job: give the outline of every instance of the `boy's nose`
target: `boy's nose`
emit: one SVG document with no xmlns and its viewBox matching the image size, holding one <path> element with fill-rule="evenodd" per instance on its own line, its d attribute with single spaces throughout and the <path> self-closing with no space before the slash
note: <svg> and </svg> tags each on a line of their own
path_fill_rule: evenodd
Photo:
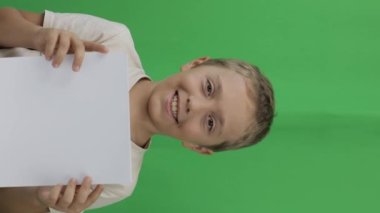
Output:
<svg viewBox="0 0 380 213">
<path fill-rule="evenodd" d="M 191 113 L 196 113 L 198 112 L 209 111 L 211 107 L 212 109 L 212 101 L 199 98 L 189 97 L 186 101 L 186 111 L 185 111 L 187 115 Z"/>
</svg>

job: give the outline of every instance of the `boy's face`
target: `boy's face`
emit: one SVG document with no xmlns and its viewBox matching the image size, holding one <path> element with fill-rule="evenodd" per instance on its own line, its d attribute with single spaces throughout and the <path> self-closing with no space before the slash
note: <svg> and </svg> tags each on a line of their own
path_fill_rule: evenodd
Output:
<svg viewBox="0 0 380 213">
<path fill-rule="evenodd" d="M 212 151 L 201 146 L 217 145 L 225 141 L 234 141 L 240 137 L 249 124 L 254 108 L 253 104 L 249 100 L 246 79 L 237 73 L 220 67 L 206 65 L 193 68 L 194 66 L 209 59 L 207 58 L 201 58 L 185 65 L 181 68 L 181 72 L 170 77 L 162 81 L 157 82 L 151 95 L 148 102 L 148 110 L 150 118 L 158 133 L 166 135 L 182 140 L 184 146 L 204 154 L 211 154 Z"/>
</svg>

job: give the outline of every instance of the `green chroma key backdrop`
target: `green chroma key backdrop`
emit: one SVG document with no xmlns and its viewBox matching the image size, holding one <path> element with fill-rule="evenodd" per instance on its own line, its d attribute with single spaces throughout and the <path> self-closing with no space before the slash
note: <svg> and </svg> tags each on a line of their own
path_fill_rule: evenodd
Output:
<svg viewBox="0 0 380 213">
<path fill-rule="evenodd" d="M 134 0 L 118 1 L 94 0 L 90 1 L 2 0 L 0 6 L 11 6 L 40 13 L 45 9 L 60 12 L 75 12 L 92 14 L 126 24 L 130 29 L 146 72 L 155 80 L 159 80 L 179 70 L 180 65 L 194 58 L 203 56 L 239 58 L 258 65 L 271 80 L 276 91 L 277 111 L 272 133 L 262 143 L 247 149 L 216 154 L 215 156 L 202 156 L 186 150 L 175 140 L 165 137 L 155 137 L 151 149 L 146 155 L 138 184 L 132 197 L 106 208 L 88 211 L 92 213 L 120 212 L 211 213 L 251 212 L 270 213 L 315 213 L 326 212 L 337 213 L 380 212 L 380 103 L 379 98 L 380 70 L 378 65 L 380 57 L 380 2 L 373 0 L 322 0 L 318 1 L 306 0 L 236 0 L 232 1 L 212 0 L 171 1 L 167 0 L 147 1 Z"/>
</svg>

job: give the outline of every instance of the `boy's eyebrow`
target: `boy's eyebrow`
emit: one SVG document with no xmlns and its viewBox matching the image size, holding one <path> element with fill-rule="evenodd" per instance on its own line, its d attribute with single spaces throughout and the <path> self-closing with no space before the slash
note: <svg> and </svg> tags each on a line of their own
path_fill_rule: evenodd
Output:
<svg viewBox="0 0 380 213">
<path fill-rule="evenodd" d="M 218 137 L 221 135 L 222 131 L 224 128 L 224 120 L 223 116 L 218 116 L 221 118 L 219 119 L 218 120 L 220 125 L 218 126 L 221 126 L 217 129 L 219 129 L 218 133 Z"/>
<path fill-rule="evenodd" d="M 217 88 L 216 88 L 218 92 L 218 95 L 221 96 L 222 90 L 223 89 L 221 83 L 220 75 L 216 75 L 217 78 L 216 79 Z"/>
<path fill-rule="evenodd" d="M 222 96 L 222 92 L 223 90 L 221 82 L 220 75 L 216 75 L 216 89 L 218 97 L 221 98 Z M 220 127 L 217 129 L 219 129 L 218 134 L 218 136 L 220 136 L 222 132 L 222 131 L 224 128 L 224 118 L 221 113 L 220 113 L 218 117 L 219 117 L 218 122 L 219 120 Z"/>
</svg>

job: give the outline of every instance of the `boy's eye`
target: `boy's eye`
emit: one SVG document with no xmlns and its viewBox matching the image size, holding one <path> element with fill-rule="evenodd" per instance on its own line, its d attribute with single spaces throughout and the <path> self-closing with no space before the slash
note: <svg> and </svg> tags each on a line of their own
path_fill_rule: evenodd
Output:
<svg viewBox="0 0 380 213">
<path fill-rule="evenodd" d="M 215 124 L 214 120 L 211 116 L 210 114 L 207 119 L 207 127 L 209 132 L 214 128 L 214 124 Z"/>
<path fill-rule="evenodd" d="M 211 82 L 209 81 L 211 80 L 207 80 L 206 85 L 207 96 L 210 96 L 212 94 L 213 90 L 213 86 Z"/>
</svg>

